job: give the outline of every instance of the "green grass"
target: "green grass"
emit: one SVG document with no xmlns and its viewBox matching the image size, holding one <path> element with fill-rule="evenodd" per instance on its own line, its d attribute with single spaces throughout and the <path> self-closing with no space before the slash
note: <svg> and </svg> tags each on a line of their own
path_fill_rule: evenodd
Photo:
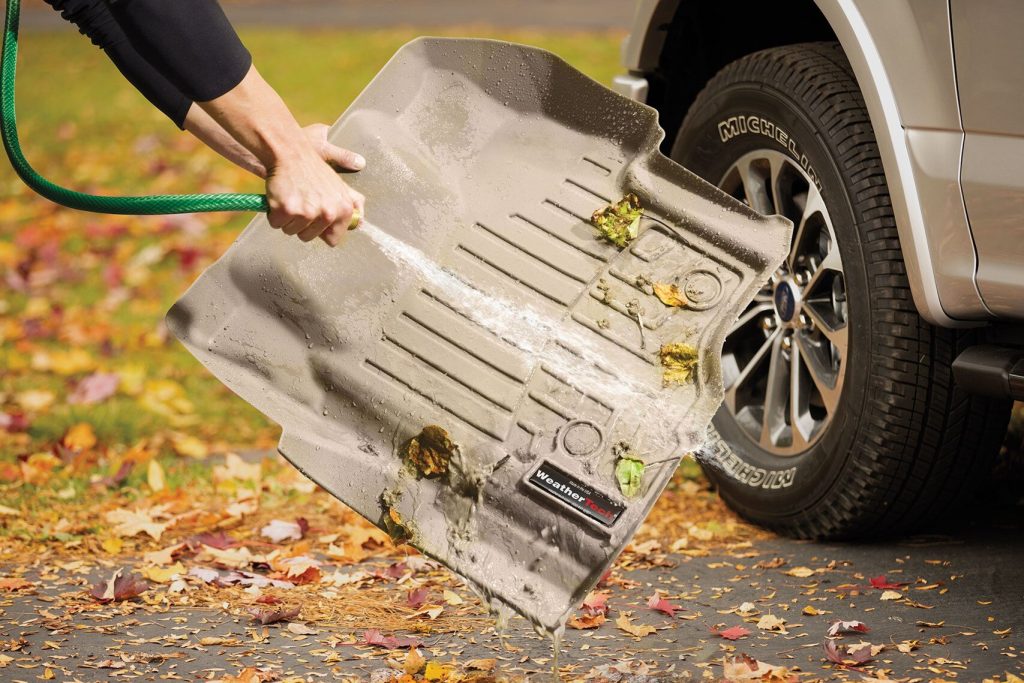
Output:
<svg viewBox="0 0 1024 683">
<path fill-rule="evenodd" d="M 124 263 L 147 245 L 196 246 L 203 250 L 203 265 L 218 255 L 249 218 L 243 215 L 213 217 L 208 232 L 199 239 L 158 233 L 163 219 L 112 218 L 56 210 L 30 194 L 5 164 L 0 170 L 0 271 L 8 271 L 24 256 L 25 246 L 15 241 L 37 232 L 59 241 L 59 279 L 28 293 L 17 292 L 0 283 L 0 412 L 15 410 L 14 395 L 29 389 L 48 389 L 58 396 L 53 407 L 33 415 L 28 439 L 0 435 L 0 463 L 39 450 L 49 450 L 73 423 L 92 423 L 102 446 L 116 451 L 167 431 L 183 431 L 215 443 L 242 446 L 274 439 L 275 427 L 216 381 L 174 340 L 150 346 L 138 340 L 158 328 L 164 312 L 184 291 L 196 273 L 180 271 L 174 256 L 167 256 L 151 267 L 148 280 L 112 309 L 102 305 L 109 292 L 102 273 L 109 262 Z M 211 186 L 258 192 L 262 185 L 209 152 L 192 144 L 122 79 L 103 54 L 75 32 L 26 33 L 22 36 L 17 96 L 22 144 L 28 158 L 44 175 L 66 186 L 115 194 L 200 191 Z M 301 123 L 333 122 L 401 45 L 419 35 L 415 29 L 365 31 L 242 30 L 258 68 L 290 104 Z M 95 406 L 67 406 L 66 395 L 83 374 L 64 376 L 33 370 L 26 361 L 34 352 L 67 349 L 70 345 L 86 349 L 96 360 L 97 370 L 113 370 L 137 364 L 146 368 L 146 379 L 171 379 L 184 387 L 199 419 L 188 428 L 173 428 L 164 418 L 140 407 L 135 397 L 120 395 Z M 619 34 L 473 31 L 474 35 L 537 45 L 557 53 L 598 81 L 607 83 L 618 70 Z M 110 326 L 103 339 L 78 343 L 59 330 L 28 338 L 4 333 L 3 318 L 23 322 L 31 299 L 41 298 L 86 322 Z M 127 226 L 124 236 L 91 237 L 88 231 L 97 226 Z"/>
</svg>

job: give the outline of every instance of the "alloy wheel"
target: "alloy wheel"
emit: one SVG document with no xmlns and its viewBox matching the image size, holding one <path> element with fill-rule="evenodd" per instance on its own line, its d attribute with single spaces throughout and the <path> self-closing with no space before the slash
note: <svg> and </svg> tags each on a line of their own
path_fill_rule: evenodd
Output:
<svg viewBox="0 0 1024 683">
<path fill-rule="evenodd" d="M 795 223 L 790 255 L 732 327 L 723 350 L 723 374 L 726 411 L 755 445 L 776 456 L 794 456 L 805 452 L 821 438 L 835 414 L 842 389 L 848 354 L 848 310 L 843 266 L 830 216 L 815 181 L 796 161 L 779 151 L 764 149 L 745 154 L 723 176 L 718 186 L 762 214 L 781 214 Z"/>
</svg>

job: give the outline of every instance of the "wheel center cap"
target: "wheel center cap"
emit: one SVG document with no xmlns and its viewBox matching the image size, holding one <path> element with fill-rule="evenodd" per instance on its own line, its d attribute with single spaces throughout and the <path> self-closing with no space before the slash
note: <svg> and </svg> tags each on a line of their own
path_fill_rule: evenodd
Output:
<svg viewBox="0 0 1024 683">
<path fill-rule="evenodd" d="M 774 305 L 776 314 L 783 323 L 789 323 L 793 321 L 796 316 L 799 304 L 799 293 L 795 286 L 789 281 L 783 280 L 776 287 L 774 293 Z"/>
</svg>

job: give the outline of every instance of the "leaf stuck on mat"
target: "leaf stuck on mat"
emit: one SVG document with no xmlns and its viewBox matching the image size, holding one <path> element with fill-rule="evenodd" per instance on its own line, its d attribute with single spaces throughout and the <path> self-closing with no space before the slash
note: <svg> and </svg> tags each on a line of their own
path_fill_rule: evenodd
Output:
<svg viewBox="0 0 1024 683">
<path fill-rule="evenodd" d="M 457 447 L 451 439 L 449 433 L 441 427 L 434 425 L 428 425 L 416 436 L 409 440 L 404 449 L 404 457 L 423 475 L 427 477 L 446 474 L 450 459 Z"/>
<path fill-rule="evenodd" d="M 699 356 L 696 348 L 689 344 L 677 343 L 662 345 L 659 353 L 663 370 L 662 377 L 664 386 L 669 386 L 675 384 L 682 384 L 688 381 L 692 376 L 697 364 Z"/>
<path fill-rule="evenodd" d="M 681 292 L 676 284 L 658 283 L 653 283 L 652 288 L 654 293 L 663 304 L 670 307 L 685 307 L 688 302 L 683 292 Z"/>
<path fill-rule="evenodd" d="M 644 213 L 644 209 L 640 205 L 638 197 L 634 194 L 630 193 L 617 202 L 596 211 L 591 218 L 591 223 L 605 240 L 621 248 L 625 248 L 638 236 L 640 220 Z"/>
</svg>

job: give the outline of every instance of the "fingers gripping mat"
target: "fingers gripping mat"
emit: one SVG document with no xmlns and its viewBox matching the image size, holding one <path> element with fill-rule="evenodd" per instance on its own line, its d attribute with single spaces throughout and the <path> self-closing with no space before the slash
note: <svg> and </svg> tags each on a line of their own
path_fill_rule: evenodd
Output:
<svg viewBox="0 0 1024 683">
<path fill-rule="evenodd" d="M 279 451 L 299 469 L 366 518 L 458 571 L 494 604 L 506 604 L 545 629 L 557 629 L 630 539 L 668 482 L 681 456 L 697 445 L 722 398 L 720 351 L 726 331 L 784 257 L 791 227 L 783 218 L 763 218 L 662 156 L 655 112 L 596 84 L 550 53 L 528 47 L 481 40 L 421 39 L 403 47 L 334 126 L 329 139 L 370 159 L 367 169 L 348 180 L 368 198 L 368 222 L 338 250 L 284 236 L 258 216 L 222 258 L 208 269 L 167 315 L 173 333 L 225 384 L 284 428 Z M 646 213 L 624 248 L 601 239 L 589 220 L 594 211 L 635 192 Z M 665 305 L 652 286 L 676 285 L 683 306 Z"/>
</svg>

